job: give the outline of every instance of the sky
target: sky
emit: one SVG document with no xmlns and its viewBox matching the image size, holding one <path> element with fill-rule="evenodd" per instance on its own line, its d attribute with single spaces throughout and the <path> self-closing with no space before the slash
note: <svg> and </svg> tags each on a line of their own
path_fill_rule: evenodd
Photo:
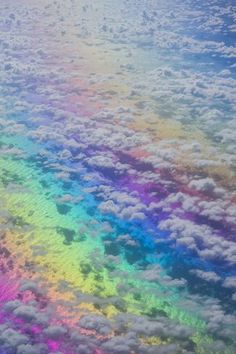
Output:
<svg viewBox="0 0 236 354">
<path fill-rule="evenodd" d="M 236 158 L 236 90 L 235 1 L 205 0 L 98 0 L 94 1 L 76 0 L 0 0 L 0 354 L 234 354 L 236 350 L 235 336 L 236 320 L 236 180 L 235 176 Z"/>
</svg>

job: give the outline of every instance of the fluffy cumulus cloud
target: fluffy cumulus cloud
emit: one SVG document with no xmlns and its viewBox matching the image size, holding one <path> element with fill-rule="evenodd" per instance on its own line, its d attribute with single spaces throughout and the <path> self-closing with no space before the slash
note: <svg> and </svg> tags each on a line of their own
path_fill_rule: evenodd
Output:
<svg viewBox="0 0 236 354">
<path fill-rule="evenodd" d="M 213 232 L 212 228 L 206 225 L 200 225 L 193 222 L 189 220 L 185 220 L 181 218 L 177 217 L 173 217 L 162 221 L 159 224 L 159 228 L 163 230 L 167 230 L 171 231 L 171 236 L 175 239 L 177 244 L 185 246 L 197 252 L 201 257 L 214 260 L 221 259 L 234 264 L 235 262 L 235 246 L 234 242 L 229 241 L 222 238 L 218 236 Z"/>
<path fill-rule="evenodd" d="M 227 288 L 231 288 L 235 289 L 236 287 L 236 276 L 229 276 L 227 277 L 226 277 L 224 281 L 223 286 Z"/>
<path fill-rule="evenodd" d="M 107 319 L 100 316 L 92 315 L 85 315 L 80 319 L 79 324 L 82 328 L 93 330 L 96 330 L 98 333 L 106 335 L 106 334 L 110 333 L 112 329 L 108 320 Z"/>
<path fill-rule="evenodd" d="M 210 271 L 204 272 L 206 271 L 197 270 L 193 270 L 192 273 L 198 275 L 196 276 L 208 282 L 217 282 L 221 279 L 220 276 L 219 276 L 214 272 Z"/>
</svg>

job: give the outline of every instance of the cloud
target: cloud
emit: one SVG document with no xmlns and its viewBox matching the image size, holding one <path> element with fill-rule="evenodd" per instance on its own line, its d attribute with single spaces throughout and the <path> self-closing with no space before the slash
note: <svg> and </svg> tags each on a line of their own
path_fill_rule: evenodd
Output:
<svg viewBox="0 0 236 354">
<path fill-rule="evenodd" d="M 139 344 L 139 342 L 135 335 L 136 334 L 131 333 L 124 336 L 117 336 L 107 341 L 101 346 L 102 348 L 103 349 L 109 353 L 120 354 L 129 354 L 132 350 L 134 351 L 138 350 Z"/>
<path fill-rule="evenodd" d="M 102 212 L 106 214 L 107 213 L 116 214 L 118 213 L 120 208 L 111 200 L 110 200 L 100 203 L 99 208 Z"/>
<path fill-rule="evenodd" d="M 36 303 L 29 304 L 25 304 L 18 300 L 14 300 L 8 302 L 4 304 L 4 310 L 7 312 L 12 312 L 13 315 L 26 322 L 27 323 L 32 323 L 44 325 L 46 324 L 48 320 L 48 316 L 45 312 L 41 312 L 37 310 L 37 308 L 33 305 L 36 305 Z"/>
<path fill-rule="evenodd" d="M 16 354 L 40 354 L 47 353 L 47 346 L 45 345 L 37 345 L 25 344 L 21 344 L 17 347 L 17 351 Z"/>
<path fill-rule="evenodd" d="M 79 321 L 79 326 L 83 327 L 83 328 L 91 330 L 95 330 L 99 333 L 105 335 L 109 334 L 112 330 L 110 322 L 104 317 L 96 315 L 91 315 L 83 315 Z"/>
<path fill-rule="evenodd" d="M 231 288 L 236 289 L 236 276 L 230 276 L 226 277 L 223 283 L 223 286 L 226 288 Z"/>
<path fill-rule="evenodd" d="M 190 272 L 196 275 L 201 279 L 202 279 L 208 282 L 212 282 L 214 283 L 219 281 L 220 279 L 221 281 L 221 277 L 216 274 L 215 272 L 211 271 L 204 271 L 197 269 L 198 270 L 193 270 Z"/>
<path fill-rule="evenodd" d="M 67 332 L 67 330 L 61 326 L 56 325 L 52 325 L 44 329 L 44 334 L 49 338 L 54 339 L 58 339 L 64 336 Z"/>
<path fill-rule="evenodd" d="M 29 342 L 29 338 L 25 335 L 20 333 L 12 329 L 8 328 L 6 329 L 4 329 L 0 334 L 0 343 L 3 348 L 8 349 L 8 348 L 13 349 L 17 349 L 18 346 L 22 344 L 26 344 Z"/>
<path fill-rule="evenodd" d="M 20 289 L 19 289 L 21 292 L 28 291 L 28 290 L 37 295 L 41 295 L 43 294 L 43 290 L 39 288 L 38 284 L 36 282 L 29 280 L 23 280 L 21 283 Z"/>
<path fill-rule="evenodd" d="M 194 251 L 201 257 L 207 260 L 211 260 L 215 261 L 219 260 L 223 260 L 231 265 L 235 264 L 236 260 L 236 248 L 234 242 L 226 240 L 219 236 L 215 234 L 211 227 L 207 226 L 208 225 L 194 223 L 194 222 L 189 220 L 185 220 L 175 216 L 172 216 L 171 218 L 161 221 L 158 226 L 162 230 L 167 230 L 171 233 L 171 237 L 176 240 L 177 244 L 182 245 Z"/>
<path fill-rule="evenodd" d="M 212 193 L 216 187 L 216 184 L 212 178 L 204 178 L 206 179 L 193 180 L 189 183 L 189 187 L 193 189 L 201 192 Z"/>
</svg>

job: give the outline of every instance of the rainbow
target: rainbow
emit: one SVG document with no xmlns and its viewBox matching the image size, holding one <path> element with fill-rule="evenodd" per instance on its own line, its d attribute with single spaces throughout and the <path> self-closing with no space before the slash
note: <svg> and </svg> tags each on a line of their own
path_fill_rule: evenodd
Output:
<svg viewBox="0 0 236 354">
<path fill-rule="evenodd" d="M 193 33 L 192 24 L 198 17 L 203 27 L 203 12 L 210 13 L 210 5 L 173 0 L 156 2 L 122 1 L 49 1 L 17 0 L 12 3 L 2 0 L 0 6 L 1 83 L 0 160 L 0 353 L 34 354 L 43 353 L 84 354 L 235 353 L 236 249 L 234 234 L 236 226 L 234 155 L 233 95 L 235 86 L 232 46 L 212 37 L 201 41 L 200 29 Z M 231 2 L 213 9 L 218 17 L 220 9 L 230 18 Z"/>
</svg>

